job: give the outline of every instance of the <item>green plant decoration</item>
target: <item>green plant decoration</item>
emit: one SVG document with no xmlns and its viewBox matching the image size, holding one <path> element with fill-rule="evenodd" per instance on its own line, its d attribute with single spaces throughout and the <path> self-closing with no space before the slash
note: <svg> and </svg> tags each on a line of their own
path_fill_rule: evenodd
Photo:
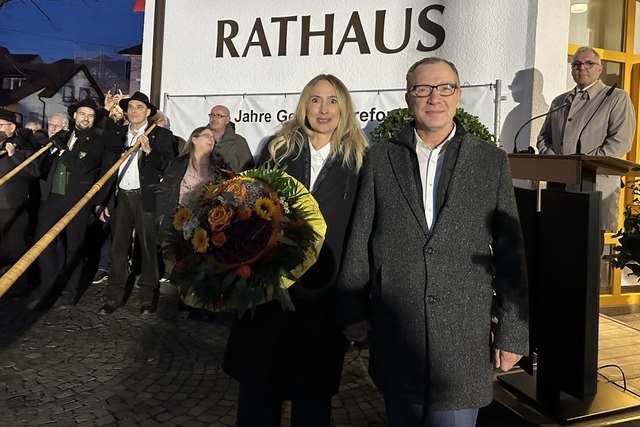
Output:
<svg viewBox="0 0 640 427">
<path fill-rule="evenodd" d="M 633 196 L 633 201 L 625 207 L 623 228 L 618 231 L 613 237 L 618 239 L 618 244 L 613 248 L 614 254 L 610 256 L 612 264 L 615 268 L 622 269 L 626 267 L 632 271 L 629 275 L 638 277 L 638 281 L 640 281 L 640 186 L 640 180 L 634 180 L 630 186 Z"/>
<path fill-rule="evenodd" d="M 379 123 L 376 127 L 370 134 L 370 139 L 371 143 L 379 142 L 393 138 L 413 120 L 413 115 L 408 108 L 399 108 L 393 110 L 388 113 L 383 121 Z M 456 116 L 460 121 L 467 132 L 485 141 L 495 144 L 495 137 L 484 124 L 479 121 L 478 117 L 466 112 L 461 108 L 456 108 Z"/>
</svg>

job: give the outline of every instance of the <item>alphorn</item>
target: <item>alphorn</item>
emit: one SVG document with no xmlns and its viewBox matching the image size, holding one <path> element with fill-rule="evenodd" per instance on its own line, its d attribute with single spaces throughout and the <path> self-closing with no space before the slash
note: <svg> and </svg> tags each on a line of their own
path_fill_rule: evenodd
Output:
<svg viewBox="0 0 640 427">
<path fill-rule="evenodd" d="M 91 188 L 69 211 L 22 256 L 0 279 L 0 297 L 4 294 L 38 257 L 44 250 L 60 233 L 78 213 L 94 196 L 119 168 L 124 161 L 138 148 L 142 142 L 138 141 L 126 151 L 126 152 Z M 157 123 L 153 123 L 144 133 L 146 137 L 155 127 Z"/>
<path fill-rule="evenodd" d="M 0 186 L 7 182 L 10 179 L 17 174 L 29 164 L 33 161 L 43 153 L 47 151 L 53 144 L 51 141 L 44 146 L 28 158 L 14 168 L 6 174 L 0 178 Z"/>
</svg>

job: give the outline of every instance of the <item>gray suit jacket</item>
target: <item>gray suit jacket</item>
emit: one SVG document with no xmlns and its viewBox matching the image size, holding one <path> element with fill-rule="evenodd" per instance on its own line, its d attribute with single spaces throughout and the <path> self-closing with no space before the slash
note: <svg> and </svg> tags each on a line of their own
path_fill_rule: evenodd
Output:
<svg viewBox="0 0 640 427">
<path fill-rule="evenodd" d="M 537 148 L 541 154 L 575 154 L 579 135 L 581 143 L 581 153 L 590 155 L 607 156 L 622 158 L 631 148 L 635 130 L 635 113 L 630 98 L 623 90 L 615 89 L 606 100 L 606 93 L 611 88 L 598 81 L 588 90 L 589 100 L 574 99 L 575 90 L 564 93 L 553 100 L 550 109 L 557 107 L 566 102 L 572 102 L 571 107 L 565 108 L 547 116 L 537 140 Z M 601 230 L 618 230 L 618 205 L 620 197 L 620 180 L 618 176 L 601 175 L 596 177 L 596 190 L 602 191 L 602 207 Z M 602 101 L 602 104 L 587 126 L 588 121 Z"/>
<path fill-rule="evenodd" d="M 459 124 L 455 137 L 449 142 L 437 197 L 438 215 L 430 235 L 420 197 L 420 182 L 412 127 L 407 128 L 394 140 L 375 144 L 371 147 L 362 170 L 351 229 L 338 282 L 340 320 L 345 324 L 355 323 L 369 316 L 371 324 L 370 376 L 382 391 L 416 403 L 428 403 L 433 409 L 444 410 L 478 407 L 490 404 L 492 397 L 492 370 L 490 333 L 492 300 L 497 294 L 499 325 L 495 333 L 494 347 L 519 354 L 528 353 L 527 294 L 523 245 L 507 157 L 505 152 L 464 132 Z"/>
</svg>

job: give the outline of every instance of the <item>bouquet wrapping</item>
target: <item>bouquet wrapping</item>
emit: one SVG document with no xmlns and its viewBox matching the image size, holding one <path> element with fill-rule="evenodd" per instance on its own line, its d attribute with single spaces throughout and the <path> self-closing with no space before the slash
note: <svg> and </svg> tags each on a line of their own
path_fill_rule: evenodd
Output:
<svg viewBox="0 0 640 427">
<path fill-rule="evenodd" d="M 326 225 L 316 201 L 304 186 L 281 169 L 262 166 L 219 182 L 207 182 L 198 192 L 191 206 L 181 206 L 176 210 L 164 247 L 165 257 L 174 263 L 169 280 L 178 287 L 182 300 L 188 305 L 213 311 L 236 308 L 240 317 L 250 308 L 254 310 L 258 304 L 275 299 L 287 310 L 295 310 L 287 289 L 314 264 L 317 259 L 324 240 Z"/>
</svg>

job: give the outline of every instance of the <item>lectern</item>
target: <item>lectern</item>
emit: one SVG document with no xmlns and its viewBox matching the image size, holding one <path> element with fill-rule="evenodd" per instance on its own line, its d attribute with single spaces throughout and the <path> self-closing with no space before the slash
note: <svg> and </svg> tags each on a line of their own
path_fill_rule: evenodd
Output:
<svg viewBox="0 0 640 427">
<path fill-rule="evenodd" d="M 530 343 L 532 354 L 520 364 L 526 372 L 510 373 L 499 376 L 500 382 L 532 399 L 551 415 L 565 422 L 640 406 L 640 399 L 613 384 L 597 382 L 599 289 L 599 273 L 602 244 L 600 225 L 601 194 L 595 190 L 595 175 L 639 175 L 640 165 L 624 160 L 605 156 L 509 154 L 513 178 L 548 182 L 546 190 L 516 188 L 516 198 L 525 241 L 530 295 Z M 537 358 L 537 366 L 533 365 L 534 353 Z"/>
</svg>

